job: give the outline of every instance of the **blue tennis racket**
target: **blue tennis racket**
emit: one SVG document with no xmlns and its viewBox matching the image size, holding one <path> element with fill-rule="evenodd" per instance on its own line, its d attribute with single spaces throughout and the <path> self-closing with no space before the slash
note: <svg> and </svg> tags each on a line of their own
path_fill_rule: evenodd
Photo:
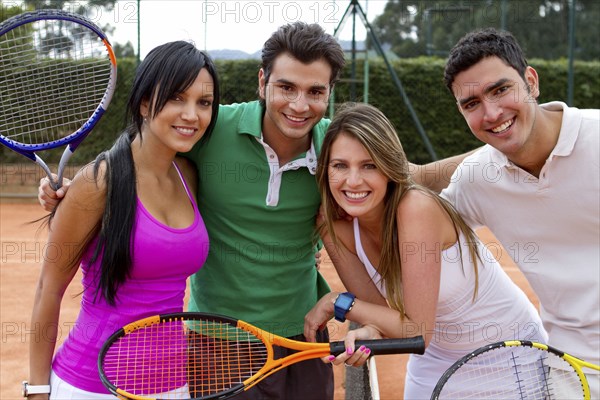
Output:
<svg viewBox="0 0 600 400">
<path fill-rule="evenodd" d="M 92 130 L 107 109 L 115 89 L 117 72 L 115 55 L 107 37 L 94 23 L 82 16 L 60 10 L 39 10 L 18 15 L 0 23 L 0 143 L 35 162 L 42 167 L 50 179 L 51 185 L 55 190 L 61 186 L 65 165 L 78 146 Z M 67 145 L 60 159 L 56 181 L 47 165 L 35 152 L 61 147 Z"/>
</svg>

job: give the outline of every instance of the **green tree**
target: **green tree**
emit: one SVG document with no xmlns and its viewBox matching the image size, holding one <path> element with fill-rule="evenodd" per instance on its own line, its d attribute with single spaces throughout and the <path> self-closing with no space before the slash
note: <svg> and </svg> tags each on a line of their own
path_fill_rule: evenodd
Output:
<svg viewBox="0 0 600 400">
<path fill-rule="evenodd" d="M 86 16 L 91 7 L 101 7 L 110 12 L 114 7 L 116 0 L 89 0 L 86 2 L 75 2 L 64 0 L 25 0 L 24 3 L 28 8 L 37 9 L 60 9 L 70 11 L 84 15 Z"/>
<path fill-rule="evenodd" d="M 119 43 L 115 43 L 113 46 L 114 51 L 117 58 L 118 59 L 131 57 L 129 58 L 135 58 L 135 51 L 133 46 L 131 42 L 128 41 L 125 45 L 123 45 Z"/>
<path fill-rule="evenodd" d="M 95 16 L 99 7 L 107 11 L 112 11 L 117 0 L 89 0 L 85 2 L 77 2 L 62 0 L 25 0 L 24 3 L 27 9 L 41 9 L 46 8 L 69 11 L 78 14 L 89 17 Z M 61 28 L 53 37 L 49 37 L 46 42 L 41 44 L 47 52 L 68 52 L 74 45 L 72 38 L 77 36 L 76 32 L 66 32 Z M 115 28 L 108 24 L 99 27 L 108 35 L 112 34 Z"/>
<path fill-rule="evenodd" d="M 529 58 L 559 59 L 568 56 L 569 20 L 569 7 L 571 3 L 575 4 L 575 58 L 582 60 L 600 60 L 600 26 L 597 22 L 600 18 L 600 2 L 596 0 L 400 0 L 389 0 L 383 13 L 373 21 L 374 31 L 382 42 L 391 45 L 392 51 L 402 57 L 413 57 L 421 55 L 436 55 L 445 56 L 457 40 L 470 30 L 485 27 L 494 27 L 509 30 L 517 37 Z"/>
<path fill-rule="evenodd" d="M 19 14 L 23 11 L 21 7 L 17 6 L 14 2 L 5 3 L 1 0 L 0 1 L 0 22 Z"/>
</svg>

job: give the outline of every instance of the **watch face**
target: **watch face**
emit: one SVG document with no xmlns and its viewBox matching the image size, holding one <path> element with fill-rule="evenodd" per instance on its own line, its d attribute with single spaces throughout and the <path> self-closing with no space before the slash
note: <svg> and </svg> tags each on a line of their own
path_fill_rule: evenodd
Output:
<svg viewBox="0 0 600 400">
<path fill-rule="evenodd" d="M 345 310 L 347 310 L 352 304 L 354 300 L 350 297 L 346 295 L 340 295 L 337 300 L 336 302 L 336 306 Z"/>
<path fill-rule="evenodd" d="M 347 292 L 339 294 L 335 301 L 334 306 L 334 316 L 338 321 L 343 322 L 345 321 L 345 316 L 348 311 L 352 308 L 354 301 L 355 297 Z"/>
</svg>

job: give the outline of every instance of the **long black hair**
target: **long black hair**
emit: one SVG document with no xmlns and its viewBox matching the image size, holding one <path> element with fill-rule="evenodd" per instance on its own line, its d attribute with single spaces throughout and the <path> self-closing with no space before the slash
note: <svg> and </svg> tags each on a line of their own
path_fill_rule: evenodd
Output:
<svg viewBox="0 0 600 400">
<path fill-rule="evenodd" d="M 127 104 L 127 117 L 130 125 L 117 139 L 111 149 L 102 153 L 95 160 L 94 175 L 97 180 L 100 164 L 106 163 L 106 184 L 107 188 L 106 205 L 98 231 L 98 240 L 91 262 L 95 262 L 101 253 L 102 259 L 96 295 L 101 293 L 109 304 L 114 306 L 119 286 L 128 278 L 132 265 L 132 232 L 135 219 L 137 203 L 136 176 L 131 144 L 137 135 L 141 135 L 143 120 L 141 113 L 141 105 L 147 101 L 149 105 L 149 118 L 156 116 L 174 94 L 184 92 L 195 80 L 201 69 L 206 68 L 213 80 L 213 92 L 214 96 L 211 121 L 201 140 L 206 140 L 211 133 L 217 119 L 220 97 L 218 76 L 213 62 L 207 54 L 199 50 L 191 43 L 183 41 L 175 41 L 154 48 L 138 67 Z"/>
</svg>

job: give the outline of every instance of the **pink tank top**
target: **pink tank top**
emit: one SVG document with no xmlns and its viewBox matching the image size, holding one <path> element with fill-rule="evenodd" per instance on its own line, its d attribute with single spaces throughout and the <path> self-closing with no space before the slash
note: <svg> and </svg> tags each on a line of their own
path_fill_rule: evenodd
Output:
<svg viewBox="0 0 600 400">
<path fill-rule="evenodd" d="M 101 258 L 92 264 L 89 263 L 96 244 L 96 239 L 88 246 L 81 263 L 84 289 L 81 302 L 81 308 L 77 321 L 72 325 L 59 326 L 59 335 L 69 333 L 68 337 L 58 350 L 54 358 L 52 368 L 59 377 L 68 383 L 83 390 L 100 393 L 109 393 L 100 381 L 97 364 L 97 360 L 100 349 L 106 339 L 119 328 L 133 321 L 152 315 L 182 311 L 187 278 L 201 268 L 206 259 L 209 248 L 208 235 L 194 199 L 177 166 L 173 163 L 185 188 L 195 215 L 193 223 L 188 228 L 176 229 L 165 225 L 154 218 L 138 199 L 135 221 L 132 234 L 133 260 L 130 276 L 118 289 L 115 306 L 110 306 L 100 293 L 96 296 Z"/>
</svg>

